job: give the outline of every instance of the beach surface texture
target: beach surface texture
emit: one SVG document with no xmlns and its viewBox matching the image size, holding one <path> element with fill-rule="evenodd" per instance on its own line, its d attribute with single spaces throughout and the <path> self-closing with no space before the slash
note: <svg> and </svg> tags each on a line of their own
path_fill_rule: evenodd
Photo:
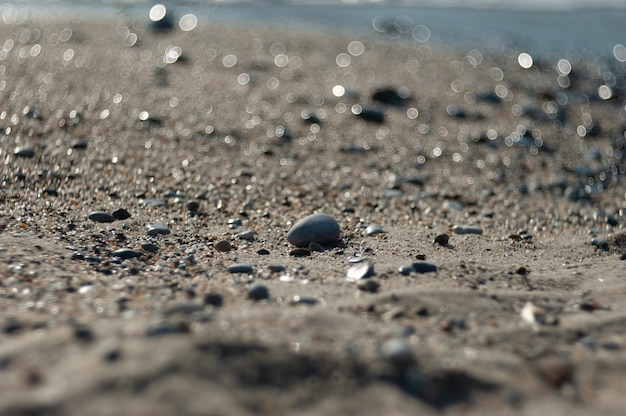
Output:
<svg viewBox="0 0 626 416">
<path fill-rule="evenodd" d="M 449 50 L 422 42 L 328 34 L 313 30 L 279 30 L 200 23 L 192 31 L 153 29 L 136 19 L 125 16 L 98 19 L 33 19 L 0 25 L 0 213 L 0 415 L 278 415 L 541 414 L 546 415 L 621 414 L 626 408 L 626 261 L 624 154 L 626 49 L 606 58 L 533 57 L 505 47 L 499 52 Z"/>
</svg>

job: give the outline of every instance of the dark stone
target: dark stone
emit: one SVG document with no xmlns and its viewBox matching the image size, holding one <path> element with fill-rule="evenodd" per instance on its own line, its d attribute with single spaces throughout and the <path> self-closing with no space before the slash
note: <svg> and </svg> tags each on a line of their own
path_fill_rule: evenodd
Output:
<svg viewBox="0 0 626 416">
<path fill-rule="evenodd" d="M 303 248 L 298 248 L 291 250 L 289 253 L 289 255 L 296 257 L 304 257 L 309 256 L 311 255 L 311 251 L 307 249 Z"/>
<path fill-rule="evenodd" d="M 216 307 L 221 307 L 223 304 L 223 298 L 220 294 L 214 293 L 207 293 L 204 297 L 204 304 L 209 305 Z"/>
<path fill-rule="evenodd" d="M 417 262 L 412 265 L 415 272 L 420 274 L 427 273 L 436 272 L 437 270 L 437 266 L 433 264 L 424 262 Z"/>
<path fill-rule="evenodd" d="M 115 218 L 111 215 L 107 213 L 99 211 L 94 211 L 89 214 L 88 219 L 92 221 L 103 223 L 110 223 L 115 221 Z"/>
<path fill-rule="evenodd" d="M 126 209 L 120 208 L 112 213 L 112 216 L 117 220 L 125 220 L 131 217 L 131 215 Z"/>
<path fill-rule="evenodd" d="M 257 251 L 257 254 L 260 255 L 269 255 L 270 253 L 270 251 L 266 249 L 261 249 Z"/>
<path fill-rule="evenodd" d="M 381 124 L 385 122 L 384 112 L 374 109 L 366 109 L 364 108 L 356 115 L 366 121 L 371 122 L 377 123 Z"/>
<path fill-rule="evenodd" d="M 155 236 L 160 234 L 162 235 L 166 235 L 170 233 L 170 229 L 166 226 L 157 224 L 147 225 L 146 228 L 147 234 L 150 236 Z"/>
<path fill-rule="evenodd" d="M 186 206 L 189 211 L 192 212 L 196 212 L 199 210 L 200 206 L 200 202 L 197 200 L 192 200 L 188 201 Z"/>
<path fill-rule="evenodd" d="M 287 234 L 287 241 L 298 247 L 307 247 L 313 242 L 324 245 L 335 242 L 339 239 L 340 233 L 340 227 L 334 218 L 326 214 L 319 213 L 310 215 L 295 223 Z"/>
<path fill-rule="evenodd" d="M 268 299 L 270 295 L 269 294 L 269 290 L 266 286 L 261 284 L 255 283 L 248 288 L 247 294 L 248 298 L 256 301 L 261 300 Z"/>
<path fill-rule="evenodd" d="M 374 92 L 372 99 L 379 102 L 395 106 L 402 106 L 408 101 L 408 97 L 404 97 L 400 95 L 397 91 L 391 88 L 381 88 Z"/>
<path fill-rule="evenodd" d="M 302 120 L 309 124 L 316 124 L 321 125 L 322 123 L 321 119 L 314 113 L 310 111 L 303 111 L 301 114 Z"/>
<path fill-rule="evenodd" d="M 21 147 L 16 147 L 14 150 L 14 155 L 18 157 L 30 158 L 34 157 L 36 152 L 34 147 L 26 146 L 19 146 Z"/>
<path fill-rule="evenodd" d="M 155 253 L 158 251 L 159 247 L 158 245 L 150 242 L 146 242 L 141 244 L 142 249 L 149 252 Z"/>
<path fill-rule="evenodd" d="M 250 264 L 235 264 L 228 267 L 227 270 L 230 273 L 244 273 L 248 274 L 253 273 L 254 269 L 254 266 Z"/>
<path fill-rule="evenodd" d="M 114 257 L 117 257 L 121 259 L 125 259 L 138 258 L 142 256 L 142 253 L 139 252 L 134 250 L 128 249 L 118 249 L 112 253 Z"/>
</svg>

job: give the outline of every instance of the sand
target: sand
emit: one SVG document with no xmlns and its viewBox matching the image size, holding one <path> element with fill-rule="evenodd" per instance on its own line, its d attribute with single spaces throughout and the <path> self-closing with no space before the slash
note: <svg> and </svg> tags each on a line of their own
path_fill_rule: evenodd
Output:
<svg viewBox="0 0 626 416">
<path fill-rule="evenodd" d="M 1 26 L 0 109 L 2 172 L 0 242 L 0 413 L 8 415 L 131 415 L 374 414 L 620 414 L 625 407 L 626 305 L 624 217 L 623 104 L 624 67 L 617 61 L 571 59 L 570 87 L 558 86 L 557 57 L 536 58 L 531 69 L 521 68 L 516 50 L 461 52 L 425 44 L 304 31 L 202 24 L 191 32 L 155 33 L 124 16 L 89 20 L 38 19 Z M 296 257 L 285 237 L 293 223 L 316 211 L 333 216 L 341 227 L 341 241 Z M 352 258 L 361 256 L 373 265 L 378 289 L 372 293 L 345 279 Z M 110 223 L 89 221 L 91 211 L 112 212 L 126 208 L 132 217 Z M 389 87 L 408 99 L 394 105 L 372 101 L 374 91 Z M 384 112 L 384 123 L 369 122 L 352 114 L 353 105 Z M 436 273 L 399 273 L 399 269 L 419 261 L 437 266 Z M 250 300 L 247 289 L 260 282 L 270 290 L 268 300 Z M 609 73 L 616 75 L 610 100 L 597 97 Z M 140 258 L 120 260 L 112 252 L 125 247 L 142 253 Z M 172 233 L 149 237 L 146 225 L 165 224 Z M 231 274 L 225 269 L 234 264 L 254 265 L 253 273 Z M 479 227 L 483 234 L 456 234 L 454 225 Z M 308 110 L 320 120 L 310 125 L 300 115 Z M 213 247 L 222 239 L 233 247 L 225 253 Z M 384 232 L 368 236 L 367 225 L 379 225 Z M 444 232 L 450 236 L 447 246 L 433 243 Z M 32 146 L 33 155 L 17 156 L 15 150 Z M 253 240 L 239 238 L 240 231 L 254 230 Z M 342 97 L 332 94 L 338 84 L 347 91 Z M 187 208 L 191 200 L 200 202 L 196 213 Z M 156 253 L 141 247 L 147 242 L 157 245 Z M 230 229 L 228 220 L 240 220 L 242 226 Z"/>
</svg>

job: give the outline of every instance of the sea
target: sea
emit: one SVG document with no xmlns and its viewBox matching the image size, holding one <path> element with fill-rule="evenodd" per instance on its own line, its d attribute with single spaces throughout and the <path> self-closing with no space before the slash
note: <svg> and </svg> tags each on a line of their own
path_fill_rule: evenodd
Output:
<svg viewBox="0 0 626 416">
<path fill-rule="evenodd" d="M 5 23 L 31 14 L 42 13 L 48 15 L 92 15 L 128 13 L 147 17 L 151 8 L 157 4 L 165 5 L 169 14 L 177 18 L 192 14 L 200 24 L 222 23 L 245 26 L 252 24 L 288 28 L 303 28 L 364 36 L 383 36 L 392 40 L 426 42 L 456 49 L 491 49 L 495 54 L 502 50 L 503 45 L 532 55 L 609 57 L 613 54 L 623 52 L 626 44 L 626 0 L 342 0 L 193 0 L 171 1 L 119 0 L 15 0 L 0 4 L 0 16 Z"/>
</svg>

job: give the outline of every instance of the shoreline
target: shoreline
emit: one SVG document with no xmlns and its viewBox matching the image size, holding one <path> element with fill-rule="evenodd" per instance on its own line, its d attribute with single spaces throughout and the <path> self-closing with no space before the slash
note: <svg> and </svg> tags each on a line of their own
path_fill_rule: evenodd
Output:
<svg viewBox="0 0 626 416">
<path fill-rule="evenodd" d="M 607 90 L 598 88 L 608 70 L 595 60 L 530 62 L 525 57 L 453 52 L 349 35 L 230 26 L 199 26 L 191 32 L 152 33 L 116 19 L 99 21 L 33 21 L 0 27 L 5 40 L 0 62 L 0 140 L 3 214 L 0 225 L 0 413 L 68 415 L 96 414 L 411 414 L 615 414 L 626 406 L 623 395 L 626 357 L 624 260 L 626 208 L 623 67 L 614 66 L 615 84 Z M 317 211 L 334 217 L 340 229 L 339 241 L 297 248 L 287 240 L 287 232 L 300 220 Z"/>
<path fill-rule="evenodd" d="M 569 10 L 489 10 L 465 8 L 407 7 L 398 6 L 382 7 L 364 5 L 357 7 L 342 5 L 331 6 L 283 5 L 262 6 L 240 5 L 197 5 L 193 7 L 181 6 L 187 12 L 194 13 L 205 25 L 214 23 L 241 26 L 250 24 L 254 26 L 277 25 L 290 30 L 305 28 L 309 31 L 330 31 L 341 36 L 365 36 L 371 38 L 387 36 L 375 31 L 372 26 L 372 21 L 378 18 L 391 21 L 399 16 L 403 24 L 420 25 L 428 27 L 431 33 L 431 44 L 458 52 L 476 49 L 494 52 L 504 47 L 539 55 L 543 57 L 560 55 L 566 58 L 579 54 L 587 58 L 609 58 L 613 46 L 624 42 L 620 23 L 626 18 L 626 9 L 596 8 L 586 8 Z M 125 15 L 134 19 L 147 15 L 150 4 L 134 5 L 121 6 L 109 5 L 88 5 L 23 7 L 36 17 L 51 12 L 61 19 L 69 17 L 76 19 L 103 12 L 113 18 L 117 15 Z M 410 30 L 400 36 L 399 41 L 411 40 Z"/>
</svg>

